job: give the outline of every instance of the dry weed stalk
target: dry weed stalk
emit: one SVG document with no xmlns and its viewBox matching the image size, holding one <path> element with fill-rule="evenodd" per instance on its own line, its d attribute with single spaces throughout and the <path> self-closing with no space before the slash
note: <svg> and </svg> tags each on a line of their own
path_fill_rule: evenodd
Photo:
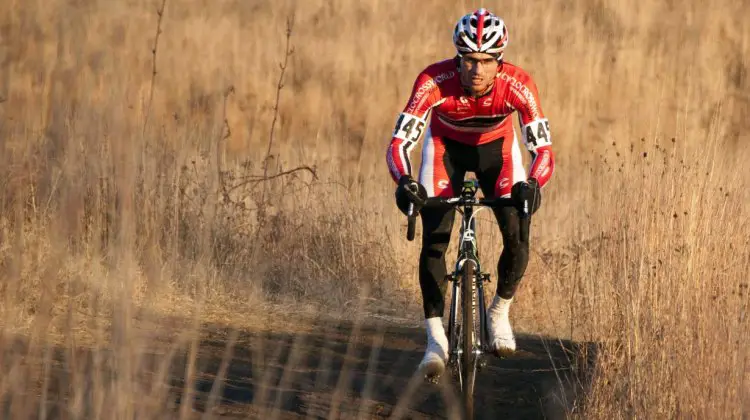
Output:
<svg viewBox="0 0 750 420">
<path fill-rule="evenodd" d="M 276 94 L 273 109 L 273 115 L 270 128 L 267 150 L 263 162 L 263 175 L 259 178 L 253 179 L 252 182 L 264 182 L 260 195 L 260 199 L 257 216 L 259 221 L 256 236 L 260 234 L 262 228 L 265 223 L 267 205 L 266 201 L 267 187 L 265 181 L 276 177 L 294 173 L 300 170 L 306 170 L 310 172 L 316 180 L 317 176 L 314 170 L 308 166 L 301 166 L 292 170 L 280 173 L 270 179 L 268 176 L 269 165 L 272 157 L 271 153 L 272 151 L 277 122 L 280 114 L 280 108 L 281 94 L 285 85 L 284 81 L 290 57 L 294 53 L 294 49 L 291 43 L 294 25 L 294 16 L 293 14 L 287 18 L 284 57 L 283 62 L 279 64 L 279 74 L 276 86 Z"/>
<path fill-rule="evenodd" d="M 268 167 L 272 149 L 276 127 L 279 115 L 279 108 L 281 96 L 281 93 L 284 87 L 284 78 L 287 70 L 289 59 L 293 53 L 294 50 L 291 44 L 291 38 L 294 26 L 294 15 L 292 15 L 286 19 L 287 21 L 284 56 L 283 62 L 279 64 L 279 74 L 276 86 L 276 95 L 273 108 L 273 117 L 271 123 L 267 150 L 263 162 L 264 168 L 263 173 L 263 177 L 266 177 L 268 173 Z"/>
<path fill-rule="evenodd" d="M 154 40 L 151 50 L 152 60 L 152 69 L 151 73 L 148 93 L 148 97 L 145 108 L 144 119 L 142 130 L 142 135 L 145 136 L 150 117 L 156 79 L 157 73 L 157 55 L 160 37 L 162 33 L 161 26 L 166 6 L 167 0 L 162 0 L 160 5 L 156 12 L 158 17 L 157 19 Z"/>
</svg>

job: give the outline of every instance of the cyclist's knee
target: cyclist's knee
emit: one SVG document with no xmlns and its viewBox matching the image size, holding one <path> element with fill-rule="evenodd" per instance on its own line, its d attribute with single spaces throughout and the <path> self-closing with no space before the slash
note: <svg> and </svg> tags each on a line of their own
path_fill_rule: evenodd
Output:
<svg viewBox="0 0 750 420">
<path fill-rule="evenodd" d="M 453 213 L 449 211 L 437 210 L 434 209 L 430 210 L 425 209 L 422 213 L 422 224 L 423 228 L 422 245 L 422 255 L 434 258 L 441 258 L 446 251 L 449 244 L 453 221 Z"/>
<path fill-rule="evenodd" d="M 423 245 L 420 256 L 424 259 L 442 259 L 446 252 L 448 247 L 448 243 L 444 242 L 428 242 Z"/>
<path fill-rule="evenodd" d="M 529 246 L 528 242 L 518 240 L 516 241 L 512 241 L 507 247 L 517 259 L 522 260 L 528 260 L 529 250 Z"/>
</svg>

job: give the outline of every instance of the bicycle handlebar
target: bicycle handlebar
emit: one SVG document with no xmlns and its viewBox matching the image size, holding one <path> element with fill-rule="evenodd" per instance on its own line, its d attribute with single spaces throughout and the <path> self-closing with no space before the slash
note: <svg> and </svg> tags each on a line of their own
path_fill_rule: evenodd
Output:
<svg viewBox="0 0 750 420">
<path fill-rule="evenodd" d="M 492 208 L 516 206 L 516 202 L 509 198 L 492 198 L 490 199 L 473 197 L 469 198 L 462 197 L 457 197 L 447 198 L 435 197 L 427 198 L 423 206 L 421 207 L 433 208 L 447 206 L 457 207 L 464 206 L 470 206 L 474 207 L 479 206 L 483 206 Z"/>
<path fill-rule="evenodd" d="M 468 206 L 474 207 L 483 206 L 492 208 L 505 207 L 516 207 L 517 203 L 513 200 L 509 198 L 494 198 L 490 199 L 471 197 L 459 197 L 448 198 L 436 197 L 427 198 L 421 208 L 457 207 Z M 415 231 L 417 212 L 415 212 L 415 207 L 414 203 L 410 203 L 408 209 L 407 240 L 412 241 L 415 236 Z"/>
</svg>

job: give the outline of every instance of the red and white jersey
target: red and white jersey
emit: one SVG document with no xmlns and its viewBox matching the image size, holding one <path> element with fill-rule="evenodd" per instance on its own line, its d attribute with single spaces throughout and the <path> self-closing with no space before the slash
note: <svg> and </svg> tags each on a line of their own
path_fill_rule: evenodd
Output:
<svg viewBox="0 0 750 420">
<path fill-rule="evenodd" d="M 398 118 L 387 153 L 387 161 L 392 178 L 396 181 L 403 175 L 412 175 L 410 153 L 426 130 L 430 135 L 450 139 L 469 145 L 481 145 L 504 138 L 516 141 L 510 114 L 518 112 L 523 143 L 534 158 L 528 175 L 536 178 L 542 187 L 549 180 L 554 167 L 549 123 L 542 110 L 536 85 L 527 72 L 508 62 L 503 62 L 498 70 L 493 87 L 486 94 L 474 99 L 461 85 L 457 59 L 453 58 L 430 65 L 418 76 L 407 104 Z M 427 116 L 431 116 L 428 127 Z"/>
</svg>

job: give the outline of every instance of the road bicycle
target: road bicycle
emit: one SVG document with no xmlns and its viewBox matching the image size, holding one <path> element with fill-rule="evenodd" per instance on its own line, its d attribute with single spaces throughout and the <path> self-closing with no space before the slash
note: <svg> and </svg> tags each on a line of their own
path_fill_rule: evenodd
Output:
<svg viewBox="0 0 750 420">
<path fill-rule="evenodd" d="M 479 186 L 477 180 L 472 179 L 464 181 L 459 197 L 447 198 L 434 197 L 425 199 L 422 208 L 440 207 L 453 208 L 462 214 L 457 258 L 453 271 L 446 276 L 445 280 L 452 283 L 452 294 L 447 332 L 449 344 L 447 367 L 452 374 L 460 392 L 466 419 L 472 419 L 474 410 L 473 397 L 476 376 L 479 370 L 486 365 L 485 353 L 492 353 L 484 296 L 484 283 L 490 282 L 490 273 L 482 271 L 476 239 L 476 216 L 482 209 L 510 206 L 516 207 L 517 203 L 509 198 L 487 199 L 475 197 Z M 408 211 L 407 240 L 414 240 L 417 214 L 414 204 L 410 204 Z M 528 217 L 528 205 L 523 205 L 519 210 L 521 217 Z"/>
</svg>

